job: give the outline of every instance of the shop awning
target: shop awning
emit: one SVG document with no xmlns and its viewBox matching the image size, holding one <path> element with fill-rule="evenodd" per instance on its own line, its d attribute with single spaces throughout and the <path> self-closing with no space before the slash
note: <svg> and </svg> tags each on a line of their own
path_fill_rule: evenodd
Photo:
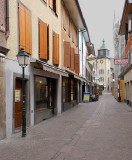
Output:
<svg viewBox="0 0 132 160">
<path fill-rule="evenodd" d="M 74 78 L 84 82 L 87 83 L 87 80 L 85 78 L 81 77 L 74 72 L 70 70 L 67 69 L 66 71 L 70 74 L 74 76 Z"/>
<path fill-rule="evenodd" d="M 30 63 L 35 65 L 36 64 L 42 65 L 42 69 L 47 72 L 51 72 L 50 73 L 63 76 L 68 77 L 68 73 L 65 71 L 55 66 L 50 65 L 45 62 L 42 61 L 34 58 L 33 57 L 30 61 Z"/>
</svg>

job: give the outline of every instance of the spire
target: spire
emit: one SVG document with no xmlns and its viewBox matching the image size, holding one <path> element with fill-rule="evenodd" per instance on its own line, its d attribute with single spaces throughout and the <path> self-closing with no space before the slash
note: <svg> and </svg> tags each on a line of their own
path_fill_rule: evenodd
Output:
<svg viewBox="0 0 132 160">
<path fill-rule="evenodd" d="M 102 43 L 103 41 L 101 48 L 100 46 L 100 50 L 105 49 L 107 49 L 105 45 L 105 40 L 103 38 L 103 40 Z"/>
</svg>

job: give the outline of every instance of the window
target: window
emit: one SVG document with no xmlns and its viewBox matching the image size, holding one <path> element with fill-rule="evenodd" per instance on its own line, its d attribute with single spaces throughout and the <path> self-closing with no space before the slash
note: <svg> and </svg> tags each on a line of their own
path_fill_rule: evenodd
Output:
<svg viewBox="0 0 132 160">
<path fill-rule="evenodd" d="M 58 34 L 54 32 L 53 35 L 53 64 L 58 65 L 59 65 L 59 34 Z"/>
<path fill-rule="evenodd" d="M 66 15 L 65 6 L 63 4 L 62 14 L 63 18 L 62 16 L 63 24 L 63 28 L 66 32 Z"/>
<path fill-rule="evenodd" d="M 72 30 L 72 41 L 74 44 L 74 26 L 73 22 L 71 26 Z"/>
<path fill-rule="evenodd" d="M 49 6 L 54 12 L 58 17 L 58 0 L 49 0 Z"/>
<path fill-rule="evenodd" d="M 40 20 L 39 23 L 39 55 L 40 59 L 48 60 L 49 58 L 49 25 L 47 26 L 48 25 Z"/>
<path fill-rule="evenodd" d="M 68 35 L 70 38 L 70 17 L 68 12 L 67 26 L 68 28 Z"/>
<path fill-rule="evenodd" d="M 20 48 L 24 48 L 24 49 L 27 53 L 32 54 L 32 50 L 31 37 L 31 15 L 30 11 L 25 8 L 21 3 L 18 4 L 19 12 L 19 50 Z"/>
<path fill-rule="evenodd" d="M 47 3 L 47 0 L 41 0 L 46 3 Z"/>
<path fill-rule="evenodd" d="M 99 72 L 99 74 L 104 74 L 104 70 L 102 69 L 100 69 Z"/>
<path fill-rule="evenodd" d="M 47 78 L 36 76 L 35 77 L 35 96 L 36 110 L 40 111 L 41 110 L 48 109 L 48 89 Z"/>
<path fill-rule="evenodd" d="M 104 82 L 104 77 L 101 77 L 100 80 L 100 82 Z"/>
</svg>

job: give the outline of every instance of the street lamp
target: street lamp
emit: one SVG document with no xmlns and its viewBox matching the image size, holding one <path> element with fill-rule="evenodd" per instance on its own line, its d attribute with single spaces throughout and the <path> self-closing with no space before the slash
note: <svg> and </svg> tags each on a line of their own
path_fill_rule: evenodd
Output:
<svg viewBox="0 0 132 160">
<path fill-rule="evenodd" d="M 26 137 L 26 114 L 25 99 L 25 84 L 24 73 L 24 69 L 28 64 L 29 59 L 29 55 L 25 52 L 23 48 L 21 48 L 21 49 L 18 53 L 17 57 L 19 65 L 22 67 L 22 73 L 23 71 L 22 78 L 22 84 L 23 98 L 22 114 L 22 137 Z"/>
</svg>

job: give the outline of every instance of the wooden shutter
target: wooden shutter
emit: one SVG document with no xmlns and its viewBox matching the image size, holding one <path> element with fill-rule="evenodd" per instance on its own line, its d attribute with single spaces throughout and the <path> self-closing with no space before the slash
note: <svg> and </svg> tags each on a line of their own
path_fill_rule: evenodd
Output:
<svg viewBox="0 0 132 160">
<path fill-rule="evenodd" d="M 75 73 L 78 74 L 80 73 L 80 63 L 79 54 L 75 54 Z"/>
<path fill-rule="evenodd" d="M 56 13 L 58 17 L 58 0 L 56 0 Z"/>
<path fill-rule="evenodd" d="M 32 53 L 31 37 L 31 14 L 20 2 L 19 5 L 19 48 L 24 48 L 25 51 L 30 54 Z"/>
<path fill-rule="evenodd" d="M 49 60 L 49 26 L 48 24 L 47 31 L 47 60 Z"/>
<path fill-rule="evenodd" d="M 53 8 L 53 0 L 49 0 L 49 6 L 52 10 Z"/>
<path fill-rule="evenodd" d="M 21 3 L 19 3 L 19 48 L 24 48 L 25 51 L 26 37 L 26 33 L 25 35 L 26 30 L 25 25 L 26 27 L 26 23 L 25 18 L 26 20 L 25 15 L 25 9 Z"/>
<path fill-rule="evenodd" d="M 42 0 L 46 3 L 48 1 L 46 0 Z"/>
<path fill-rule="evenodd" d="M 53 33 L 53 64 L 55 64 L 59 65 L 59 34 Z"/>
<path fill-rule="evenodd" d="M 39 50 L 40 58 L 43 59 L 47 60 L 48 59 L 47 48 L 47 24 L 41 21 L 39 21 Z"/>
<path fill-rule="evenodd" d="M 69 63 L 71 62 L 70 59 L 71 59 L 70 54 L 70 42 L 66 42 L 65 40 L 64 45 L 64 66 L 70 68 L 71 64 Z"/>
<path fill-rule="evenodd" d="M 73 72 L 74 70 L 75 66 L 74 68 L 75 64 L 75 60 L 74 62 L 75 56 L 75 49 L 74 48 L 70 48 L 71 54 L 71 68 L 70 68 Z"/>
</svg>

